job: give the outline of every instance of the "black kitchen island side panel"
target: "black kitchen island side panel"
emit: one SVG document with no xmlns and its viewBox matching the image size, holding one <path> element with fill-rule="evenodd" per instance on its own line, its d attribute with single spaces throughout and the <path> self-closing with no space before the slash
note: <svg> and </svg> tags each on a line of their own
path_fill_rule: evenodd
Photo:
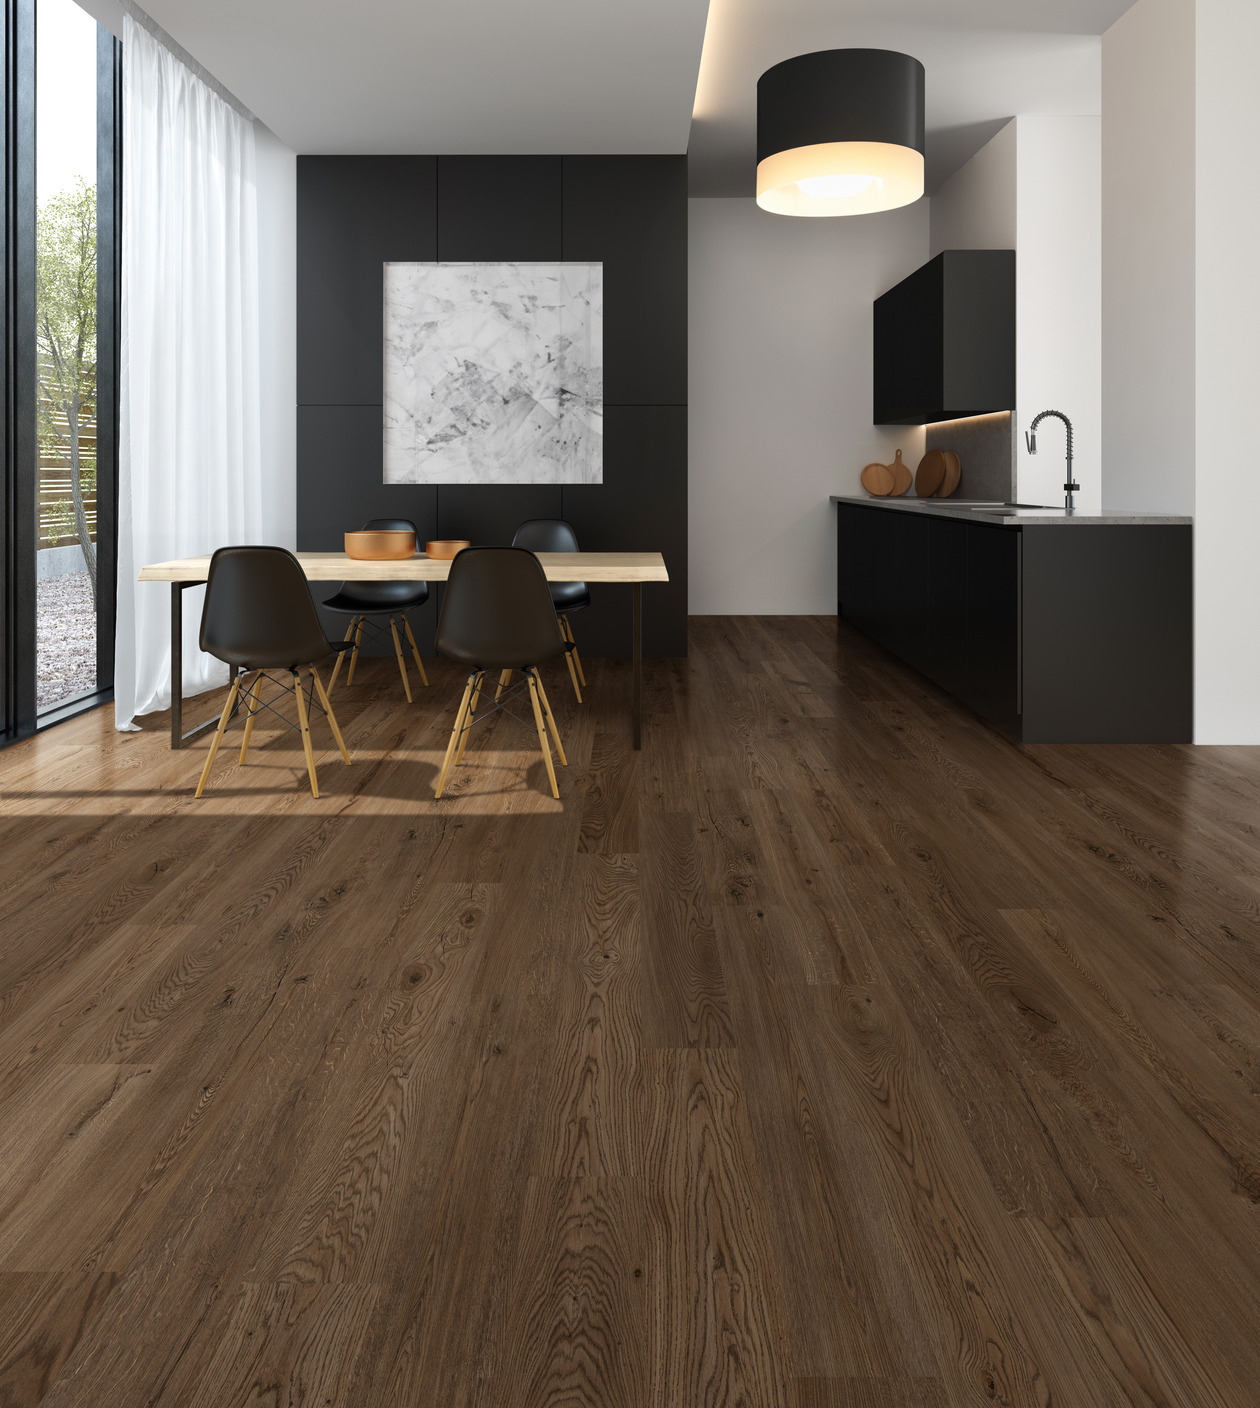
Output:
<svg viewBox="0 0 1260 1408">
<path fill-rule="evenodd" d="M 1163 742 L 1191 740 L 1193 696 L 1192 529 L 1178 525 L 1083 526 L 1023 529 L 1023 597 L 1024 705 L 1021 736 L 1025 742 Z"/>
<path fill-rule="evenodd" d="M 375 516 L 412 516 L 424 536 L 457 536 L 488 544 L 505 544 L 525 517 L 569 516 L 583 546 L 596 550 L 661 550 L 672 580 L 643 587 L 645 654 L 686 654 L 687 385 L 686 381 L 687 211 L 685 158 L 672 156 L 298 157 L 298 163 L 298 549 L 338 549 L 342 533 Z M 597 260 L 604 268 L 605 464 L 602 485 L 385 485 L 382 481 L 383 262 Z M 580 646 L 588 654 L 629 654 L 629 587 L 595 585 L 591 608 L 573 619 Z M 432 602 L 417 618 L 417 638 L 431 634 Z"/>
<path fill-rule="evenodd" d="M 840 502 L 838 509 L 838 612 L 849 622 L 1014 738 L 1024 742 L 1169 743 L 1192 740 L 1192 528 L 1182 525 L 1004 525 L 939 518 Z"/>
</svg>

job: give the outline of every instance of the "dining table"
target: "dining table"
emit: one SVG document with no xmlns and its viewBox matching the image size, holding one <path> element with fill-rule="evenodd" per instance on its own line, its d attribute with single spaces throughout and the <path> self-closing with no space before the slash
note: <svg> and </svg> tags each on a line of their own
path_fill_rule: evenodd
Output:
<svg viewBox="0 0 1260 1408">
<path fill-rule="evenodd" d="M 597 552 L 536 553 L 547 579 L 554 582 L 581 580 L 593 584 L 629 584 L 631 588 L 632 689 L 631 726 L 633 749 L 642 747 L 642 584 L 669 582 L 668 573 L 661 553 L 627 551 Z M 184 732 L 181 670 L 173 664 L 183 658 L 183 591 L 206 582 L 212 555 L 207 554 L 146 565 L 138 575 L 138 581 L 170 583 L 170 626 L 173 675 L 170 726 L 171 749 L 179 749 L 216 727 L 217 716 Z M 422 553 L 404 559 L 372 560 L 352 558 L 344 552 L 298 552 L 294 554 L 310 582 L 414 580 L 443 583 L 449 575 L 453 559 L 431 558 Z"/>
</svg>

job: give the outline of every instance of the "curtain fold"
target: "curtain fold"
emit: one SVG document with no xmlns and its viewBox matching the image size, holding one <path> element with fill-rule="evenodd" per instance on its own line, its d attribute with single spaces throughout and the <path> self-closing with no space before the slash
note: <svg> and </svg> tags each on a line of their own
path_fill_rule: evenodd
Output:
<svg viewBox="0 0 1260 1408">
<path fill-rule="evenodd" d="M 172 674 L 168 588 L 135 581 L 145 563 L 206 553 L 223 544 L 263 541 L 261 463 L 257 197 L 254 127 L 129 15 L 124 16 L 123 66 L 123 183 L 118 584 L 115 697 L 116 728 L 135 729 L 134 716 L 170 707 Z M 184 595 L 184 659 L 179 663 L 185 695 L 227 681 L 227 667 L 198 651 L 197 636 L 203 590 L 190 588 Z"/>
</svg>

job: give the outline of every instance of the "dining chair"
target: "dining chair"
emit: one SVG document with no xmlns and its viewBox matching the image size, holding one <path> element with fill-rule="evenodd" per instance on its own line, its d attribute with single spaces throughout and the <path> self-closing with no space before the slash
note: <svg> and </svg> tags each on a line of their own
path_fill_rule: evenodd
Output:
<svg viewBox="0 0 1260 1408">
<path fill-rule="evenodd" d="M 231 665 L 234 678 L 194 795 L 200 799 L 227 727 L 239 704 L 243 674 L 254 674 L 244 694 L 247 711 L 239 762 L 245 764 L 257 712 L 264 707 L 301 733 L 312 796 L 320 797 L 307 706 L 318 704 L 326 716 L 344 763 L 352 761 L 314 663 L 349 647 L 347 642 L 329 642 L 323 629 L 304 572 L 296 557 L 285 548 L 269 546 L 235 546 L 217 549 L 209 565 L 200 631 L 200 649 Z M 296 726 L 261 696 L 264 679 L 294 694 L 298 719 Z M 314 694 L 310 699 L 299 673 L 308 670 Z M 273 678 L 271 670 L 288 672 L 290 681 Z"/>
<path fill-rule="evenodd" d="M 426 603 L 430 593 L 428 582 L 409 580 L 346 580 L 332 597 L 322 603 L 325 609 L 351 616 L 345 639 L 353 645 L 346 685 L 352 684 L 365 628 L 383 638 L 387 627 L 374 618 L 386 617 L 408 703 L 413 702 L 397 621 L 401 620 L 422 684 L 428 685 L 428 678 L 406 614 L 409 609 Z M 363 525 L 363 531 L 417 531 L 412 521 L 399 518 L 375 518 Z M 339 655 L 328 689 L 331 696 L 340 673 L 341 659 Z"/>
<path fill-rule="evenodd" d="M 587 685 L 580 656 L 568 617 L 572 613 L 589 606 L 591 601 L 588 585 L 582 581 L 556 582 L 548 581 L 548 587 L 565 640 L 565 656 L 577 702 L 582 702 L 581 686 Z M 513 546 L 526 548 L 534 552 L 562 553 L 579 551 L 576 533 L 567 520 L 541 518 L 524 521 L 514 535 Z"/>
<path fill-rule="evenodd" d="M 461 762 L 472 727 L 500 710 L 513 713 L 508 706 L 527 691 L 553 797 L 560 797 L 547 736 L 548 728 L 563 766 L 568 762 L 537 667 L 566 649 L 542 566 L 533 553 L 520 547 L 469 547 L 452 560 L 437 631 L 436 651 L 470 669 L 434 793 L 440 800 L 452 765 Z M 505 699 L 503 672 L 520 671 L 524 682 L 508 687 Z M 490 699 L 486 675 L 500 673 L 500 687 Z M 490 709 L 478 715 L 477 706 L 482 699 L 492 700 Z"/>
</svg>

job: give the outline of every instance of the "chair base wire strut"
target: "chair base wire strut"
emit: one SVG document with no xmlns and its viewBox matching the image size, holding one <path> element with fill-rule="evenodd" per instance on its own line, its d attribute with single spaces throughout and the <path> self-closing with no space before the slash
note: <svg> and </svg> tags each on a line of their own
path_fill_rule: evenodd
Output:
<svg viewBox="0 0 1260 1408">
<path fill-rule="evenodd" d="M 344 763 L 350 765 L 351 759 L 326 692 L 314 665 L 308 666 L 311 682 L 310 692 L 304 687 L 298 670 L 291 671 L 292 683 L 285 683 L 259 668 L 244 694 L 246 713 L 239 763 L 245 764 L 258 711 L 265 709 L 286 725 L 301 732 L 305 759 L 312 795 L 316 799 L 320 797 L 309 720 L 311 706 L 325 714 Z M 242 680 L 247 676 L 237 674 L 234 679 L 194 795 L 197 799 L 202 796 L 224 735 L 237 709 Z M 299 722 L 295 724 L 261 696 L 264 679 L 278 686 L 286 696 L 292 693 L 295 697 Z"/>
<path fill-rule="evenodd" d="M 493 671 L 475 670 L 469 675 L 456 717 L 435 790 L 435 799 L 441 799 L 451 766 L 457 766 L 462 761 L 471 729 L 477 724 L 485 722 L 497 712 L 505 712 L 528 728 L 528 722 L 508 706 L 528 692 L 534 718 L 534 723 L 554 799 L 560 798 L 548 737 L 549 732 L 562 765 L 567 766 L 568 762 L 553 714 L 540 676 L 533 666 L 522 671 L 521 683 L 510 684 L 506 678 L 512 671 L 502 671 L 492 694 L 487 676 Z M 477 713 L 478 700 L 489 700 L 490 708 Z"/>
</svg>

